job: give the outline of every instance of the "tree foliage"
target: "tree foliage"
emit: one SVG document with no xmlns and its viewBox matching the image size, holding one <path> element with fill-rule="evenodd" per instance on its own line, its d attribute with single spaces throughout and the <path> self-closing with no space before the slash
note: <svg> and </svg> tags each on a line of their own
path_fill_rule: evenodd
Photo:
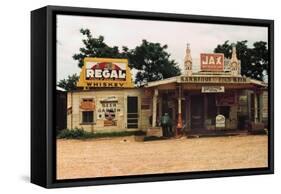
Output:
<svg viewBox="0 0 281 194">
<path fill-rule="evenodd" d="M 135 83 L 143 84 L 150 81 L 154 81 L 163 79 L 178 75 L 180 75 L 180 70 L 176 62 L 170 59 L 170 54 L 165 50 L 169 47 L 166 45 L 161 46 L 161 43 L 156 43 L 148 42 L 147 40 L 143 40 L 140 46 L 138 46 L 134 49 L 130 50 L 127 54 L 130 62 L 130 67 L 138 70 L 135 79 Z"/>
<path fill-rule="evenodd" d="M 153 43 L 146 40 L 142 41 L 141 45 L 129 50 L 127 47 L 123 46 L 121 50 L 116 46 L 111 47 L 107 45 L 104 41 L 104 37 L 100 36 L 95 39 L 89 29 L 81 29 L 80 32 L 85 37 L 82 41 L 84 45 L 79 49 L 79 53 L 73 54 L 73 59 L 78 61 L 78 66 L 81 68 L 83 65 L 83 59 L 86 57 L 126 58 L 129 60 L 130 68 L 134 69 L 138 71 L 135 78 L 135 83 L 144 84 L 145 82 L 158 80 L 178 75 L 180 74 L 180 70 L 175 61 L 170 59 L 170 54 L 168 54 L 166 50 L 169 47 L 166 45 L 161 46 L 160 43 Z"/>
<path fill-rule="evenodd" d="M 83 61 L 85 57 L 101 57 L 108 58 L 106 57 L 115 58 L 121 58 L 125 57 L 125 54 L 127 50 L 126 46 L 122 48 L 124 50 L 120 51 L 119 52 L 119 48 L 116 46 L 111 47 L 107 45 L 104 41 L 104 37 L 102 36 L 97 37 L 99 38 L 94 38 L 92 34 L 89 29 L 80 29 L 80 33 L 85 37 L 82 41 L 84 46 L 79 49 L 79 53 L 77 53 L 73 55 L 73 59 L 78 61 L 78 65 L 81 69 L 83 65 Z"/>
<path fill-rule="evenodd" d="M 79 79 L 79 76 L 76 74 L 72 74 L 74 75 L 70 75 L 65 79 L 60 80 L 57 85 L 58 86 L 66 90 L 67 91 L 71 91 L 76 89 L 77 88 L 76 85 Z"/>
<path fill-rule="evenodd" d="M 249 48 L 247 44 L 249 42 L 246 40 L 242 41 L 237 41 L 236 44 L 237 56 L 240 61 L 241 59 L 241 74 L 258 80 L 264 80 L 265 77 L 268 73 L 268 54 L 267 43 L 262 41 L 259 41 L 254 43 L 252 48 Z M 230 41 L 226 41 L 222 44 L 219 44 L 214 50 L 215 53 L 224 53 L 225 57 L 227 58 L 231 58 L 232 50 L 232 45 L 228 42 Z"/>
</svg>

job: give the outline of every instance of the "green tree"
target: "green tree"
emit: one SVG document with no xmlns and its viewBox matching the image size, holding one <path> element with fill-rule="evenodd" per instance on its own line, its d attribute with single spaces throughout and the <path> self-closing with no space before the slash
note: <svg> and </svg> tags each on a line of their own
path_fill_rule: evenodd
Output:
<svg viewBox="0 0 281 194">
<path fill-rule="evenodd" d="M 118 47 L 116 46 L 111 47 L 107 45 L 104 41 L 104 37 L 102 36 L 97 37 L 99 38 L 94 38 L 90 30 L 88 29 L 80 29 L 80 33 L 84 36 L 85 36 L 85 39 L 82 39 L 84 46 L 79 49 L 80 52 L 73 55 L 73 59 L 78 61 L 78 66 L 81 68 L 83 65 L 83 61 L 85 57 L 103 57 L 108 58 L 106 57 L 115 58 L 124 58 L 128 49 L 127 47 L 122 47 L 123 51 L 120 52 Z"/>
<path fill-rule="evenodd" d="M 73 54 L 73 59 L 78 61 L 78 66 L 81 68 L 83 65 L 83 61 L 85 57 L 97 57 L 120 58 L 128 58 L 130 66 L 138 71 L 135 78 L 135 83 L 139 83 L 142 84 L 148 81 L 153 81 L 175 76 L 180 74 L 180 70 L 175 61 L 170 59 L 170 54 L 166 53 L 167 45 L 162 46 L 158 43 L 153 43 L 143 40 L 141 45 L 133 49 L 129 50 L 127 47 L 123 46 L 121 50 L 116 46 L 111 47 L 107 45 L 104 41 L 104 36 L 99 36 L 98 38 L 94 38 L 90 30 L 88 29 L 81 29 L 80 32 L 85 37 L 82 41 L 84 45 L 79 49 L 79 53 Z"/>
<path fill-rule="evenodd" d="M 71 91 L 76 89 L 77 88 L 76 85 L 77 81 L 78 83 L 79 77 L 77 74 L 72 74 L 74 75 L 70 75 L 65 79 L 60 80 L 57 85 L 58 86 L 66 90 L 67 91 Z"/>
<path fill-rule="evenodd" d="M 236 43 L 237 55 L 238 58 L 241 62 L 241 74 L 258 80 L 264 80 L 265 77 L 268 73 L 268 54 L 267 43 L 262 41 L 255 42 L 253 45 L 253 48 L 249 48 L 247 44 L 249 42 L 246 40 L 242 41 L 237 41 Z M 232 45 L 228 42 L 230 41 L 226 41 L 222 44 L 219 44 L 214 50 L 215 53 L 224 53 L 225 57 L 227 58 L 231 58 L 232 50 Z"/>
<path fill-rule="evenodd" d="M 168 78 L 174 76 L 180 75 L 180 69 L 175 61 L 170 59 L 170 54 L 165 50 L 169 47 L 166 45 L 161 46 L 160 43 L 156 43 L 148 42 L 147 40 L 143 40 L 141 45 L 136 47 L 136 48 L 126 52 L 130 62 L 130 67 L 135 69 L 138 71 L 135 78 L 135 83 L 143 84 L 150 81 L 154 81 L 163 79 Z"/>
</svg>

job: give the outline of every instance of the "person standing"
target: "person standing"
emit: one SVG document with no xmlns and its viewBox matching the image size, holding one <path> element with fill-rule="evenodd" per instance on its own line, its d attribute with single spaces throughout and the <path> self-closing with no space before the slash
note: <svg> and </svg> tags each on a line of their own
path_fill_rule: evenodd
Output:
<svg viewBox="0 0 281 194">
<path fill-rule="evenodd" d="M 161 118 L 161 125 L 164 138 L 165 137 L 170 137 L 171 135 L 171 126 L 172 124 L 171 119 L 168 114 L 169 113 L 165 113 Z"/>
</svg>

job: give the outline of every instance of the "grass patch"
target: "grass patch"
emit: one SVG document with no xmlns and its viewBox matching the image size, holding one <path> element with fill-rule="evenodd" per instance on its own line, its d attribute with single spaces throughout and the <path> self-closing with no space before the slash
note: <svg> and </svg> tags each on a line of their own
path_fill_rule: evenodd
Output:
<svg viewBox="0 0 281 194">
<path fill-rule="evenodd" d="M 60 139 L 83 139 L 96 138 L 111 137 L 115 137 L 130 136 L 143 134 L 145 132 L 139 131 L 126 131 L 108 132 L 96 132 L 98 133 L 88 132 L 86 131 L 82 128 L 76 128 L 72 129 L 66 129 L 57 131 L 57 138 Z"/>
</svg>

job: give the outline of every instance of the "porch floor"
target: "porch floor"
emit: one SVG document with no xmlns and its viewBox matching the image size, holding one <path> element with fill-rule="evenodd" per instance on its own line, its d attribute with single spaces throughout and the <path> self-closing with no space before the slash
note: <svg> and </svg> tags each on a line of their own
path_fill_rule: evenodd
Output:
<svg viewBox="0 0 281 194">
<path fill-rule="evenodd" d="M 210 130 L 198 129 L 200 130 L 187 131 L 185 135 L 190 138 L 199 137 L 210 137 L 227 136 L 245 135 L 249 135 L 254 134 L 256 135 L 261 134 L 265 134 L 267 133 L 263 130 L 257 130 L 253 131 L 249 130 Z"/>
</svg>

